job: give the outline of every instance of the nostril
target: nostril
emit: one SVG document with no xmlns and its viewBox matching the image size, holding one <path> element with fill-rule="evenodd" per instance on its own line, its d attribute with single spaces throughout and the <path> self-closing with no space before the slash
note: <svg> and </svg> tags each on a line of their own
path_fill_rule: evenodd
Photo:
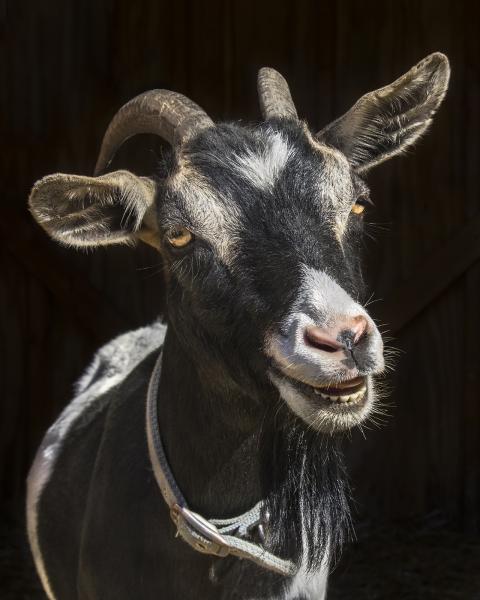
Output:
<svg viewBox="0 0 480 600">
<path fill-rule="evenodd" d="M 337 351 L 343 347 L 342 343 L 338 341 L 327 332 L 319 327 L 315 326 L 310 326 L 305 329 L 304 335 L 305 343 L 322 351 L 332 353 Z"/>
<path fill-rule="evenodd" d="M 355 344 L 359 342 L 363 336 L 367 333 L 368 327 L 368 322 L 366 318 L 362 315 L 357 315 L 359 316 L 353 317 L 353 323 L 350 329 L 353 335 L 353 343 Z"/>
</svg>

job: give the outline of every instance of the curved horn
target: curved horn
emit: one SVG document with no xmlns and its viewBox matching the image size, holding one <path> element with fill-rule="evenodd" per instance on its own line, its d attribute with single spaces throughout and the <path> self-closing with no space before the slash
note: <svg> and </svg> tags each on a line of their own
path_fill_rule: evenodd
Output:
<svg viewBox="0 0 480 600">
<path fill-rule="evenodd" d="M 95 169 L 95 174 L 98 174 L 106 168 L 121 145 L 132 136 L 142 133 L 149 133 L 158 135 L 174 146 L 181 145 L 202 129 L 214 126 L 213 122 L 199 106 L 189 99 L 181 94 L 166 90 L 154 90 L 138 95 L 120 108 L 111 121 L 105 134 Z"/>
<path fill-rule="evenodd" d="M 261 110 L 264 119 L 277 118 L 299 119 L 291 95 L 288 84 L 282 75 L 274 69 L 265 67 L 259 70 L 257 85 Z"/>
</svg>

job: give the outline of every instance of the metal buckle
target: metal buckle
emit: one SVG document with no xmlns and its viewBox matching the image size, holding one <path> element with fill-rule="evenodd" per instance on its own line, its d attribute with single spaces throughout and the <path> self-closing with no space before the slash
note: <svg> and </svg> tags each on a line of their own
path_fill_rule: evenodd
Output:
<svg viewBox="0 0 480 600">
<path fill-rule="evenodd" d="M 170 513 L 173 521 L 178 527 L 178 518 L 182 517 L 188 524 L 194 530 L 209 541 L 217 545 L 218 549 L 209 548 L 205 547 L 200 541 L 195 540 L 195 545 L 199 550 L 223 557 L 228 555 L 230 547 L 228 543 L 219 532 L 216 526 L 211 523 L 199 514 L 192 511 L 175 503 L 171 508 Z"/>
</svg>

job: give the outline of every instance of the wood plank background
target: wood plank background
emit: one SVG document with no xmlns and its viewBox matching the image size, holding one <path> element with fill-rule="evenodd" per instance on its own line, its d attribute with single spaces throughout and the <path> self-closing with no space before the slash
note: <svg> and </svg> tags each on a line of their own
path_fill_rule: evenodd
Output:
<svg viewBox="0 0 480 600">
<path fill-rule="evenodd" d="M 428 53 L 441 49 L 452 60 L 452 80 L 448 97 L 429 135 L 408 155 L 378 168 L 369 179 L 376 204 L 367 249 L 369 279 L 376 299 L 371 312 L 394 327 L 392 344 L 401 351 L 390 379 L 389 417 L 383 427 L 369 431 L 366 440 L 356 433 L 346 445 L 360 510 L 369 515 L 396 518 L 441 511 L 460 527 L 478 530 L 480 505 L 480 379 L 478 342 L 480 331 L 479 199 L 478 186 L 480 123 L 480 9 L 475 1 L 436 0 L 242 1 L 147 0 L 19 1 L 0 0 L 0 138 L 1 142 L 0 289 L 1 358 L 0 363 L 0 475 L 2 499 L 21 500 L 26 470 L 42 434 L 70 397 L 72 386 L 97 346 L 119 332 L 149 321 L 162 307 L 161 267 L 149 248 L 115 248 L 82 255 L 56 247 L 39 231 L 26 212 L 26 198 L 35 179 L 52 172 L 91 173 L 104 130 L 116 108 L 141 91 L 159 86 L 183 92 L 204 107 L 214 119 L 259 119 L 255 80 L 259 66 L 276 66 L 289 80 L 300 115 L 318 128 L 348 108 L 362 93 L 388 83 Z M 118 162 L 144 172 L 153 169 L 159 148 L 156 140 L 143 136 L 129 142 Z"/>
</svg>

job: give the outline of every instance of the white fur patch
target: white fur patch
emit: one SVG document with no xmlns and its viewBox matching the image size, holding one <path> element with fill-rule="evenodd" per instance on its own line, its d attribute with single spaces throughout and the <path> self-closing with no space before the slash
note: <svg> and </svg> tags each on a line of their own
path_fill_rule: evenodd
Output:
<svg viewBox="0 0 480 600">
<path fill-rule="evenodd" d="M 351 173 L 351 168 L 347 158 L 342 152 L 330 146 L 321 143 L 317 138 L 313 137 L 309 130 L 306 126 L 304 130 L 313 148 L 322 158 L 322 166 L 318 183 L 318 189 L 325 207 L 329 210 L 331 217 L 329 223 L 339 241 L 341 241 L 354 197 L 354 188 Z"/>
<path fill-rule="evenodd" d="M 305 342 L 304 337 L 305 328 L 312 325 L 334 327 L 339 319 L 361 315 L 368 321 L 370 332 L 370 351 L 376 362 L 375 372 L 383 371 L 383 345 L 380 333 L 363 307 L 352 299 L 350 295 L 323 271 L 303 266 L 302 281 L 297 298 L 282 325 L 282 333 L 276 332 L 269 333 L 265 341 L 265 351 L 287 377 L 282 377 L 277 372 L 271 371 L 269 377 L 292 412 L 315 429 L 329 433 L 353 427 L 363 421 L 368 415 L 373 405 L 374 395 L 370 377 L 368 377 L 368 395 L 363 405 L 355 412 L 343 412 L 326 408 L 318 409 L 288 378 L 311 385 L 316 385 L 345 379 L 350 369 L 332 353 L 320 353 Z"/>
<path fill-rule="evenodd" d="M 299 570 L 294 577 L 290 586 L 283 600 L 296 600 L 299 598 L 304 598 L 310 600 L 324 600 L 326 596 L 328 577 L 328 559 L 326 556 L 319 570 L 312 572 L 308 571 L 306 565 L 306 559 L 303 560 Z"/>
<path fill-rule="evenodd" d="M 48 431 L 38 451 L 28 476 L 27 483 L 27 530 L 34 561 L 41 581 L 45 591 L 50 600 L 56 600 L 52 589 L 43 558 L 38 533 L 38 505 L 42 494 L 54 470 L 56 461 L 62 449 L 62 444 L 76 421 L 84 416 L 88 408 L 97 403 L 100 409 L 105 393 L 124 379 L 148 354 L 161 346 L 165 337 L 166 325 L 157 322 L 149 326 L 119 336 L 99 350 L 92 363 L 76 385 L 76 396 Z M 98 411 L 91 411 L 93 417 Z"/>
<path fill-rule="evenodd" d="M 344 377 L 344 367 L 333 354 L 326 353 L 319 358 L 318 351 L 305 343 L 304 334 L 306 327 L 314 325 L 322 327 L 335 325 L 337 320 L 362 315 L 369 323 L 375 343 L 381 344 L 381 339 L 373 322 L 363 307 L 359 304 L 340 286 L 324 272 L 304 265 L 302 269 L 302 280 L 297 297 L 282 325 L 283 335 L 272 334 L 267 337 L 265 349 L 268 355 L 272 356 L 288 375 L 307 383 L 320 382 L 319 378 L 325 380 L 333 381 Z"/>
<path fill-rule="evenodd" d="M 337 151 L 324 147 L 322 153 L 324 160 L 319 181 L 319 188 L 321 192 L 324 205 L 330 209 L 332 217 L 331 221 L 331 225 L 336 235 L 337 239 L 341 240 L 351 208 L 354 191 L 353 184 L 348 163 L 345 157 Z"/>
<path fill-rule="evenodd" d="M 236 239 L 236 233 L 240 227 L 240 218 L 236 211 L 236 206 L 234 202 L 228 202 L 228 199 L 221 197 L 220 191 L 212 188 L 208 181 L 187 164 L 172 177 L 169 183 L 171 188 L 176 192 L 185 205 L 185 209 L 195 226 L 195 233 L 204 238 L 215 248 L 221 260 L 226 264 L 230 264 L 234 256 L 234 246 Z"/>
<path fill-rule="evenodd" d="M 329 319 L 334 321 L 336 317 L 355 316 L 361 314 L 371 323 L 371 320 L 364 308 L 359 304 L 340 286 L 324 271 L 312 268 L 308 266 L 304 265 L 302 269 L 302 281 L 299 293 L 299 297 L 296 304 L 308 307 L 312 309 L 314 313 L 320 316 L 322 321 Z"/>
<path fill-rule="evenodd" d="M 244 153 L 234 155 L 234 161 L 237 168 L 245 178 L 256 187 L 263 190 L 270 189 L 273 187 L 285 165 L 294 152 L 293 148 L 289 146 L 283 135 L 279 132 L 270 132 L 267 136 L 267 140 L 264 149 L 258 153 L 249 149 Z"/>
</svg>

